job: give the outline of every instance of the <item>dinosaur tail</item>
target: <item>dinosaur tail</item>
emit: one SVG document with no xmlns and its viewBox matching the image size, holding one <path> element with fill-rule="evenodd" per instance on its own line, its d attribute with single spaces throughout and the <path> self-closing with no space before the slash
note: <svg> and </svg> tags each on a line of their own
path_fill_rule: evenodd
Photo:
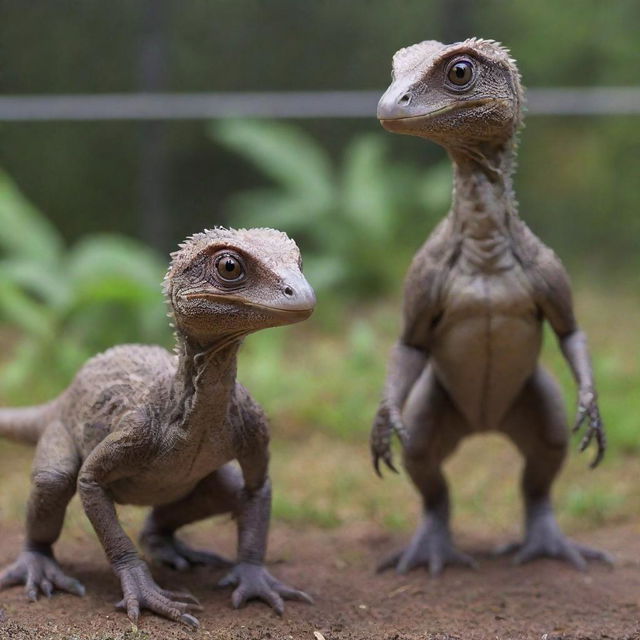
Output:
<svg viewBox="0 0 640 640">
<path fill-rule="evenodd" d="M 0 437 L 4 437 L 22 443 L 35 445 L 55 414 L 57 406 L 57 400 L 44 404 L 35 406 L 15 408 L 0 408 Z"/>
</svg>

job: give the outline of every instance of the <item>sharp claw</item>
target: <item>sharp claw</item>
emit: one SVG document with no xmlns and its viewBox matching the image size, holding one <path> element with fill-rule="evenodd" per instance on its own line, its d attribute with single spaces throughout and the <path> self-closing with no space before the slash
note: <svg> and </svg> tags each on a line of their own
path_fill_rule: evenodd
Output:
<svg viewBox="0 0 640 640">
<path fill-rule="evenodd" d="M 397 474 L 399 473 L 397 469 L 394 465 L 391 457 L 390 456 L 386 458 L 385 457 L 385 462 L 391 471 L 392 471 Z"/>
<path fill-rule="evenodd" d="M 432 577 L 438 577 L 442 572 L 444 567 L 444 563 L 442 558 L 438 555 L 437 555 L 429 559 L 429 572 Z"/>
<path fill-rule="evenodd" d="M 127 606 L 127 615 L 130 620 L 135 624 L 136 624 L 139 618 L 139 608 L 137 605 Z"/>
<path fill-rule="evenodd" d="M 163 590 L 163 595 L 168 598 L 174 600 L 180 600 L 186 603 L 201 606 L 200 601 L 196 597 L 191 594 L 187 592 L 176 592 L 167 590 Z"/>
<path fill-rule="evenodd" d="M 313 598 L 304 592 L 300 590 L 291 588 L 281 583 L 275 583 L 274 587 L 276 591 L 283 599 L 288 600 L 292 600 L 313 604 L 314 602 Z"/>
<path fill-rule="evenodd" d="M 230 574 L 226 576 L 219 580 L 216 586 L 219 588 L 225 588 L 231 586 L 236 586 L 237 584 L 237 580 Z"/>
<path fill-rule="evenodd" d="M 43 593 L 47 598 L 51 598 L 53 589 L 52 584 L 47 580 L 48 581 L 43 581 L 40 586 L 41 589 Z"/>
<path fill-rule="evenodd" d="M 233 607 L 236 609 L 240 608 L 244 604 L 246 600 L 245 594 L 238 588 L 233 593 L 231 598 Z"/>
<path fill-rule="evenodd" d="M 297 593 L 298 599 L 299 600 L 308 604 L 314 604 L 315 601 L 314 601 L 313 597 L 306 593 L 302 591 L 298 591 Z"/>
<path fill-rule="evenodd" d="M 376 454 L 374 454 L 373 462 L 374 470 L 378 477 L 382 479 L 383 477 L 380 467 L 379 462 L 379 456 Z"/>
<path fill-rule="evenodd" d="M 587 570 L 587 564 L 578 551 L 569 546 L 565 546 L 561 551 L 561 557 L 565 558 L 574 568 L 578 570 L 583 572 Z"/>
<path fill-rule="evenodd" d="M 69 591 L 73 594 L 82 597 L 85 595 L 86 591 L 85 587 L 79 581 L 74 581 L 69 587 Z"/>
<path fill-rule="evenodd" d="M 198 619 L 187 613 L 185 613 L 180 616 L 179 621 L 193 629 L 198 629 L 200 626 Z"/>
<path fill-rule="evenodd" d="M 27 593 L 27 599 L 31 602 L 36 602 L 38 598 L 37 595 L 37 590 L 35 589 L 30 589 Z"/>
<path fill-rule="evenodd" d="M 376 568 L 376 573 L 381 573 L 394 567 L 396 567 L 402 555 L 402 552 L 398 552 L 381 561 Z"/>
<path fill-rule="evenodd" d="M 594 459 L 590 464 L 590 468 L 594 469 L 595 468 L 597 467 L 602 460 L 605 452 L 604 449 L 599 449 Z"/>
<path fill-rule="evenodd" d="M 615 565 L 614 559 L 612 555 L 606 552 L 595 549 L 582 545 L 575 543 L 575 546 L 579 552 L 584 558 L 593 560 L 597 560 L 605 563 L 611 566 Z"/>
</svg>

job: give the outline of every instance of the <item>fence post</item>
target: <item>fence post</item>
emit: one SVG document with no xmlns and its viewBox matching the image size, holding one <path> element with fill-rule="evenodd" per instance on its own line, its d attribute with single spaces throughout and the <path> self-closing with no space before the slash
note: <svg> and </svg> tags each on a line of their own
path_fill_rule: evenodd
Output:
<svg viewBox="0 0 640 640">
<path fill-rule="evenodd" d="M 168 250 L 171 236 L 171 224 L 169 208 L 169 185 L 170 177 L 166 122 L 161 120 L 142 121 L 138 126 L 139 130 L 138 219 L 140 236 L 145 242 L 163 252 Z M 145 0 L 142 9 L 140 42 L 138 54 L 138 87 L 141 92 L 159 92 L 166 88 L 168 49 L 167 35 L 168 17 L 168 4 L 166 0 Z"/>
</svg>

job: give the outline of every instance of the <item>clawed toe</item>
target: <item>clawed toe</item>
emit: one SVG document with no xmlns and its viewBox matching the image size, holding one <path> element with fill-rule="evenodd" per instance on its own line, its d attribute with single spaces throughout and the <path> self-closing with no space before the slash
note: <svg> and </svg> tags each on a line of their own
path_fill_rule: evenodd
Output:
<svg viewBox="0 0 640 640">
<path fill-rule="evenodd" d="M 403 554 L 403 551 L 393 553 L 384 559 L 377 565 L 376 570 L 377 573 L 381 573 L 393 568 L 396 568 Z"/>
<path fill-rule="evenodd" d="M 85 588 L 79 581 L 64 574 L 52 555 L 34 551 L 23 551 L 14 563 L 0 573 L 0 590 L 6 588 L 21 584 L 25 585 L 25 593 L 28 600 L 36 601 L 41 593 L 48 598 L 57 590 L 80 596 L 85 595 Z"/>
<path fill-rule="evenodd" d="M 116 604 L 116 608 L 124 610 L 132 622 L 137 623 L 141 609 L 147 609 L 157 614 L 186 625 L 192 628 L 199 628 L 199 621 L 189 612 L 196 611 L 201 611 L 202 607 L 196 598 L 187 593 L 170 591 L 160 588 L 153 579 L 146 565 L 140 564 L 135 566 L 122 569 L 119 574 L 123 591 L 123 599 Z"/>
<path fill-rule="evenodd" d="M 588 560 L 594 560 L 602 562 L 609 565 L 615 565 L 615 560 L 613 556 L 607 552 L 589 547 L 578 543 L 572 543 L 581 555 Z"/>
<path fill-rule="evenodd" d="M 454 565 L 467 567 L 476 570 L 478 566 L 477 562 L 470 556 L 461 552 L 450 545 L 446 548 L 414 548 L 410 547 L 403 551 L 397 552 L 382 561 L 376 569 L 378 573 L 394 568 L 398 574 L 405 574 L 414 569 L 421 567 L 427 568 L 432 576 L 440 575 L 447 565 Z"/>
<path fill-rule="evenodd" d="M 521 565 L 537 559 L 546 557 L 565 561 L 578 570 L 583 571 L 587 570 L 587 560 L 599 561 L 611 565 L 615 563 L 612 556 L 606 552 L 576 543 L 565 537 L 560 532 L 552 535 L 534 536 L 522 543 L 510 543 L 496 549 L 493 554 L 502 555 L 514 553 L 513 564 Z"/>
<path fill-rule="evenodd" d="M 377 567 L 377 571 L 381 572 L 393 568 L 400 574 L 404 574 L 418 567 L 426 567 L 432 576 L 438 576 L 447 565 L 456 565 L 477 569 L 477 562 L 470 556 L 461 552 L 453 545 L 447 523 L 438 517 L 427 515 L 419 526 L 408 547 L 404 550 L 395 553 L 382 561 Z"/>
<path fill-rule="evenodd" d="M 240 608 L 250 600 L 259 599 L 270 605 L 278 615 L 282 615 L 284 611 L 284 600 L 294 600 L 311 604 L 313 600 L 311 596 L 300 590 L 291 587 L 273 577 L 263 566 L 246 563 L 240 563 L 233 568 L 223 579 L 218 582 L 218 587 L 226 587 L 231 586 L 236 587 L 232 594 L 232 604 L 234 608 Z"/>
<path fill-rule="evenodd" d="M 197 565 L 205 565 L 217 568 L 229 568 L 234 565 L 231 561 L 215 553 L 193 549 L 171 534 L 143 533 L 140 539 L 140 543 L 150 560 L 170 567 L 180 571 L 185 570 Z"/>
</svg>

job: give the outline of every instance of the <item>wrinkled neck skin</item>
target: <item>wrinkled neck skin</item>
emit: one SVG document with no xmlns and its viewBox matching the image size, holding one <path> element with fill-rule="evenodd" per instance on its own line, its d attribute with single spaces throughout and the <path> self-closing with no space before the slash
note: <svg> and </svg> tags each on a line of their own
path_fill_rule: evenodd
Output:
<svg viewBox="0 0 640 640">
<path fill-rule="evenodd" d="M 515 140 L 512 138 L 503 143 L 481 143 L 468 147 L 452 147 L 447 149 L 454 165 L 454 184 L 452 208 L 450 214 L 454 230 L 460 241 L 462 265 L 467 271 L 497 272 L 513 267 L 513 256 L 510 250 L 512 239 L 511 231 L 513 219 L 517 217 L 517 205 L 513 189 L 512 177 L 515 152 Z"/>
<path fill-rule="evenodd" d="M 178 422 L 187 435 L 203 430 L 214 429 L 226 416 L 230 401 L 235 388 L 237 368 L 237 354 L 244 335 L 240 333 L 232 333 L 221 335 L 203 344 L 196 343 L 179 331 L 176 331 L 178 363 L 171 394 L 175 407 L 171 422 Z"/>
</svg>

